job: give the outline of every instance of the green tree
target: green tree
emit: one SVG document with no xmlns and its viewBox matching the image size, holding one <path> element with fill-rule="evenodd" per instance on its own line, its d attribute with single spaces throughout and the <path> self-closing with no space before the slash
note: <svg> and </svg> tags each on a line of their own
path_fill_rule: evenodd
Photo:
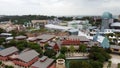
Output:
<svg viewBox="0 0 120 68">
<path fill-rule="evenodd" d="M 85 44 L 81 44 L 79 47 L 79 51 L 82 52 L 83 52 L 83 57 L 84 55 L 84 54 L 86 51 L 87 46 Z"/>
<path fill-rule="evenodd" d="M 89 58 L 94 60 L 97 61 L 103 62 L 108 61 L 108 59 L 112 58 L 111 57 L 105 50 L 105 49 L 95 46 L 93 46 L 92 48 L 91 46 L 90 55 L 89 53 Z"/>
<path fill-rule="evenodd" d="M 56 53 L 53 49 L 49 49 L 45 51 L 44 54 L 44 55 L 49 57 L 50 58 L 56 55 Z"/>
<path fill-rule="evenodd" d="M 2 65 L 2 61 L 0 61 L 0 65 Z"/>
<path fill-rule="evenodd" d="M 91 59 L 90 64 L 92 67 L 93 68 L 103 68 L 103 63 L 98 61 L 94 61 L 92 60 Z"/>
<path fill-rule="evenodd" d="M 4 33 L 5 31 L 5 30 L 0 28 L 0 33 Z"/>
<path fill-rule="evenodd" d="M 74 46 L 70 46 L 69 48 L 71 54 L 72 52 L 72 56 L 73 54 L 75 51 L 75 50 Z"/>
<path fill-rule="evenodd" d="M 65 59 L 65 54 L 61 54 L 63 53 L 59 54 L 58 58 L 63 59 Z"/>
<path fill-rule="evenodd" d="M 111 68 L 111 63 L 113 62 L 109 61 L 108 60 L 108 64 L 107 68 Z"/>
<path fill-rule="evenodd" d="M 71 53 L 75 52 L 75 49 L 73 45 L 69 47 L 69 49 Z"/>
<path fill-rule="evenodd" d="M 116 68 L 120 68 L 120 63 L 118 63 L 118 67 Z"/>
<path fill-rule="evenodd" d="M 6 41 L 5 38 L 0 38 L 0 45 L 1 45 Z"/>
<path fill-rule="evenodd" d="M 66 47 L 61 47 L 60 51 L 63 55 L 64 54 L 67 52 L 68 48 Z"/>
<path fill-rule="evenodd" d="M 69 68 L 92 68 L 90 64 L 88 62 L 84 61 L 70 61 L 70 62 L 69 66 L 70 64 Z"/>
<path fill-rule="evenodd" d="M 5 68 L 13 68 L 15 67 L 11 66 L 6 65 Z"/>
<path fill-rule="evenodd" d="M 13 40 L 11 40 L 11 41 L 5 44 L 4 43 L 4 47 L 8 47 L 15 46 L 17 45 L 17 41 Z"/>
</svg>

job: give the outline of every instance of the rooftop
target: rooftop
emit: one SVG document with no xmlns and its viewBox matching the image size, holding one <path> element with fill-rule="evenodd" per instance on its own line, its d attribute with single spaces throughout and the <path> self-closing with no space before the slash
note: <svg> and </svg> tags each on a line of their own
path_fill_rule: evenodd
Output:
<svg viewBox="0 0 120 68">
<path fill-rule="evenodd" d="M 44 35 L 37 36 L 37 39 L 45 40 L 49 40 L 55 37 L 55 35 L 43 34 Z"/>
<path fill-rule="evenodd" d="M 40 62 L 40 59 L 32 65 L 32 67 L 41 68 L 47 68 L 52 62 L 53 64 L 54 59 L 47 58 L 44 62 Z"/>
<path fill-rule="evenodd" d="M 19 35 L 21 36 L 16 36 L 15 39 L 24 39 L 28 37 L 25 36 Z"/>
<path fill-rule="evenodd" d="M 62 43 L 62 45 L 80 45 L 80 41 L 78 40 L 64 40 Z"/>
<path fill-rule="evenodd" d="M 39 55 L 35 50 L 29 50 L 31 51 L 24 52 L 19 55 L 18 56 L 17 58 L 25 62 L 29 62 L 30 61 Z"/>
<path fill-rule="evenodd" d="M 0 51 L 0 55 L 3 56 L 7 56 L 13 53 L 18 51 L 19 50 L 15 47 L 11 47 L 4 49 Z"/>
<path fill-rule="evenodd" d="M 80 42 L 85 41 L 83 42 L 87 41 L 85 42 L 90 41 L 89 39 L 84 36 L 78 36 L 72 35 L 67 37 L 69 38 L 67 39 L 76 40 L 80 40 Z"/>
</svg>

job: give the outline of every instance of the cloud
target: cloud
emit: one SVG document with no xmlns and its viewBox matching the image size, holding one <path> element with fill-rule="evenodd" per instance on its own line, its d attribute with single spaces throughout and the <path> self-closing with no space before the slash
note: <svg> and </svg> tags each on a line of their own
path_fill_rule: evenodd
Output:
<svg viewBox="0 0 120 68">
<path fill-rule="evenodd" d="M 0 6 L 1 10 L 0 11 L 0 15 L 6 14 L 7 15 L 17 15 L 32 14 L 50 15 L 101 15 L 103 12 L 108 11 L 109 11 L 116 15 L 117 14 L 119 14 L 120 9 L 118 9 L 120 6 L 120 0 L 0 0 Z"/>
</svg>

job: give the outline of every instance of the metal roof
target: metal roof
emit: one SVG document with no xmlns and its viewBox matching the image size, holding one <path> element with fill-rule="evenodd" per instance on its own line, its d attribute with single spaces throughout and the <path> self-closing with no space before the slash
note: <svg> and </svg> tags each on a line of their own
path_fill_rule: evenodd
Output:
<svg viewBox="0 0 120 68">
<path fill-rule="evenodd" d="M 116 23 L 112 23 L 111 26 L 112 27 L 120 27 L 120 22 L 114 22 Z"/>
<path fill-rule="evenodd" d="M 11 47 L 4 49 L 0 51 L 0 55 L 3 56 L 7 56 L 13 53 L 18 51 L 19 50 L 15 47 Z"/>
<path fill-rule="evenodd" d="M 14 38 L 19 39 L 24 39 L 28 37 L 24 36 L 20 35 L 21 36 L 17 36 Z"/>
<path fill-rule="evenodd" d="M 44 34 L 36 37 L 38 38 L 36 39 L 48 40 L 55 37 L 55 35 Z"/>
<path fill-rule="evenodd" d="M 29 62 L 30 61 L 39 55 L 35 50 L 29 50 L 31 51 L 24 52 L 19 55 L 18 56 L 17 58 L 25 62 Z"/>
<path fill-rule="evenodd" d="M 40 62 L 40 59 L 31 66 L 31 67 L 42 68 L 47 68 L 52 62 L 53 64 L 54 59 L 47 58 L 44 62 Z"/>
<path fill-rule="evenodd" d="M 68 36 L 68 39 L 78 40 L 83 41 L 91 41 L 89 39 L 84 36 L 80 36 L 70 35 L 72 36 Z"/>
<path fill-rule="evenodd" d="M 120 49 L 120 46 L 114 45 L 110 45 L 110 48 L 116 49 Z"/>
</svg>

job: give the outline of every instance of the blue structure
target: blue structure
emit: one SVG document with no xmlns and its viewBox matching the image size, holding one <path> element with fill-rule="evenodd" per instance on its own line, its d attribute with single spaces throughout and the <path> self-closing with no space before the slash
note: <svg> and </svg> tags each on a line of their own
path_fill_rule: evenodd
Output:
<svg viewBox="0 0 120 68">
<path fill-rule="evenodd" d="M 104 12 L 102 16 L 102 19 L 112 19 L 112 14 L 108 12 Z"/>
<path fill-rule="evenodd" d="M 112 14 L 108 12 L 104 12 L 102 16 L 102 19 L 101 30 L 103 33 L 104 29 L 109 29 L 111 27 L 109 27 L 112 22 L 113 24 L 113 19 Z"/>
<path fill-rule="evenodd" d="M 103 42 L 101 44 L 102 47 L 105 48 L 109 48 L 110 47 L 109 40 L 105 37 L 103 40 Z"/>
<path fill-rule="evenodd" d="M 95 41 L 99 42 L 101 47 L 105 48 L 109 48 L 110 47 L 109 40 L 108 41 L 107 37 L 101 36 L 98 31 L 97 34 L 93 37 L 93 41 Z"/>
</svg>

